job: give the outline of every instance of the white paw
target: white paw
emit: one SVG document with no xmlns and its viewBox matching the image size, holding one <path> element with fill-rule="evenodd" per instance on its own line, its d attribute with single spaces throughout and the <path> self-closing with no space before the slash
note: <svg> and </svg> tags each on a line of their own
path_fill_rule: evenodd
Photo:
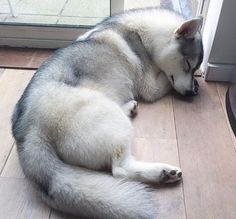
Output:
<svg viewBox="0 0 236 219">
<path fill-rule="evenodd" d="M 134 118 L 137 114 L 138 105 L 137 101 L 133 100 L 130 101 L 123 106 L 125 107 L 123 107 L 126 113 L 126 115 L 132 118 Z"/>
<path fill-rule="evenodd" d="M 163 168 L 162 172 L 161 170 L 160 181 L 162 183 L 173 183 L 181 180 L 182 178 L 182 170 L 181 172 L 180 168 L 172 166 L 166 166 L 168 167 Z"/>
</svg>

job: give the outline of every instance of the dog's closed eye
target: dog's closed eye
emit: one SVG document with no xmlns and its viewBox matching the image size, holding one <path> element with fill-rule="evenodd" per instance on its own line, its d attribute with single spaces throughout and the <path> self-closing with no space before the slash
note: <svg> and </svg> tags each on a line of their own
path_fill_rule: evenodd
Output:
<svg viewBox="0 0 236 219">
<path fill-rule="evenodd" d="M 186 59 L 184 61 L 184 70 L 185 72 L 189 72 L 191 70 L 191 66 L 189 61 Z"/>
</svg>

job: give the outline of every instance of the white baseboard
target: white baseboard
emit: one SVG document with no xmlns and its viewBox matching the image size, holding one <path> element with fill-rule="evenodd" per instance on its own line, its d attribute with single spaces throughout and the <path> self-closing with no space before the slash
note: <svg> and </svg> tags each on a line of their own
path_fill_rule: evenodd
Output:
<svg viewBox="0 0 236 219">
<path fill-rule="evenodd" d="M 236 65 L 222 64 L 214 64 L 208 63 L 207 66 L 206 70 L 204 76 L 205 74 L 205 80 L 208 81 L 213 81 L 230 82 L 236 82 Z"/>
</svg>

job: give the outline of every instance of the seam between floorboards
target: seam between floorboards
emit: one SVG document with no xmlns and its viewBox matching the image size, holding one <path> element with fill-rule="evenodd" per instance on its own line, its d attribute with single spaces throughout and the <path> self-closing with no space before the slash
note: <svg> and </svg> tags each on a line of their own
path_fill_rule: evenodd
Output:
<svg viewBox="0 0 236 219">
<path fill-rule="evenodd" d="M 175 132 L 176 141 L 178 156 L 179 164 L 181 168 L 180 154 L 179 147 L 179 145 L 177 131 L 176 127 L 176 123 L 175 114 L 174 106 L 173 95 L 171 99 L 172 105 L 172 110 L 174 122 Z M 188 218 L 187 213 L 186 203 L 185 196 L 184 186 L 184 182 L 182 179 L 182 187 L 181 185 L 183 196 L 184 207 L 185 213 L 185 217 L 186 219 Z M 184 177 L 184 174 L 183 175 Z"/>
<path fill-rule="evenodd" d="M 11 153 L 13 149 L 15 142 L 14 140 L 11 147 L 11 148 L 8 154 L 5 162 L 4 163 L 2 168 L 0 172 L 0 176 L 2 177 L 2 174 L 7 162 L 9 159 Z"/>
</svg>

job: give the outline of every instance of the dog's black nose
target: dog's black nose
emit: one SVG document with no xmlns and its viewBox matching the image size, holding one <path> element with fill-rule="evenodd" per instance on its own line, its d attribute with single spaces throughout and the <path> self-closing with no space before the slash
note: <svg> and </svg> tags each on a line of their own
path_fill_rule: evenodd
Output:
<svg viewBox="0 0 236 219">
<path fill-rule="evenodd" d="M 193 80 L 194 86 L 193 90 L 186 90 L 185 92 L 185 96 L 194 96 L 198 94 L 199 86 L 199 85 L 196 79 Z"/>
<path fill-rule="evenodd" d="M 197 93 L 195 91 L 191 90 L 187 90 L 186 92 L 185 90 L 185 96 L 195 96 Z"/>
</svg>

